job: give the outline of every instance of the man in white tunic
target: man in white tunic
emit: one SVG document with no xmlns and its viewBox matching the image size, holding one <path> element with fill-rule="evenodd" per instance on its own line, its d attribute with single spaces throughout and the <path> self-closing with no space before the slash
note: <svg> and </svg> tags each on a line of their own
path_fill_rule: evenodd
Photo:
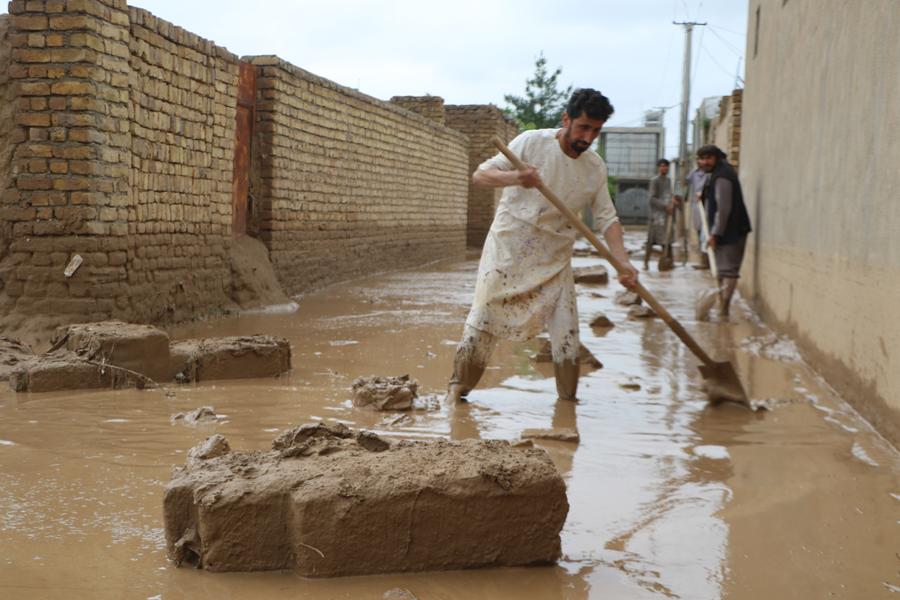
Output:
<svg viewBox="0 0 900 600">
<path fill-rule="evenodd" d="M 450 402 L 460 401 L 476 385 L 499 338 L 522 341 L 532 338 L 545 329 L 549 329 L 558 396 L 562 399 L 575 401 L 579 371 L 577 359 L 579 346 L 577 310 L 571 260 L 576 231 L 561 214 L 535 188 L 543 182 L 576 214 L 589 207 L 612 252 L 626 268 L 619 274 L 620 283 L 631 288 L 637 280 L 637 271 L 632 267 L 623 243 L 623 233 L 608 191 L 606 165 L 597 153 L 587 151 L 613 110 L 607 98 L 594 89 L 580 89 L 573 94 L 567 105 L 562 128 L 526 131 L 514 139 L 508 146 L 528 167 L 518 171 L 501 153 L 479 165 L 471 180 L 475 186 L 503 187 L 504 191 L 485 243 L 479 267 L 474 299 L 456 355 L 447 397 Z"/>
</svg>

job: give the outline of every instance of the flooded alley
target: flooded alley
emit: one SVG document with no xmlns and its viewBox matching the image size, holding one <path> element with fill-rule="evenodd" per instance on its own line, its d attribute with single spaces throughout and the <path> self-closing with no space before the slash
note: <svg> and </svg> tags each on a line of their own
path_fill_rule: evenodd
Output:
<svg viewBox="0 0 900 600">
<path fill-rule="evenodd" d="M 472 296 L 477 259 L 433 263 L 420 269 L 369 276 L 298 298 L 298 310 L 280 307 L 227 319 L 190 324 L 170 331 L 172 339 L 262 333 L 290 339 L 294 369 L 279 378 L 164 386 L 156 389 L 34 394 L 0 391 L 0 598 L 303 598 L 379 600 L 390 588 L 406 588 L 421 600 L 475 599 L 633 599 L 888 598 L 900 591 L 900 455 L 804 364 L 791 340 L 774 334 L 739 300 L 729 322 L 695 322 L 692 309 L 696 293 L 710 285 L 709 273 L 682 266 L 666 273 L 642 272 L 643 282 L 716 358 L 733 361 L 753 402 L 768 407 L 753 412 L 737 405 L 708 406 L 695 359 L 659 319 L 628 320 L 626 309 L 612 301 L 619 285 L 577 285 L 582 342 L 604 365 L 582 375 L 578 404 L 557 402 L 551 365 L 534 362 L 542 341 L 501 345 L 469 403 L 450 407 L 441 402 L 453 355 Z M 566 483 L 570 509 L 562 534 L 562 558 L 557 566 L 304 580 L 290 572 L 218 573 L 176 567 L 166 558 L 162 519 L 163 487 L 191 447 L 216 432 L 225 436 L 235 450 L 263 450 L 280 433 L 300 424 L 334 420 L 393 439 L 516 439 L 528 428 L 575 427 L 580 442 L 534 441 L 548 451 Z M 357 376 L 405 374 L 417 380 L 423 407 L 410 412 L 378 412 L 352 406 L 350 385 Z M 191 426 L 170 417 L 205 406 L 213 407 L 217 418 Z M 614 327 L 597 331 L 588 324 L 602 312 Z M 572 260 L 575 267 L 602 264 L 598 257 L 581 255 Z M 629 233 L 629 247 L 638 248 L 641 233 Z"/>
</svg>

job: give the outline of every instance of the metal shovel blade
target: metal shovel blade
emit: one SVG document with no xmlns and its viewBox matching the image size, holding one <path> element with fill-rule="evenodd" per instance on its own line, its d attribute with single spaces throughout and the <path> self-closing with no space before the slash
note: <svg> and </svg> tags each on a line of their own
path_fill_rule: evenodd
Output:
<svg viewBox="0 0 900 600">
<path fill-rule="evenodd" d="M 713 363 L 699 365 L 699 369 L 706 384 L 706 390 L 711 404 L 718 404 L 724 402 L 734 402 L 752 408 L 735 370 L 730 362 L 711 362 Z"/>
</svg>

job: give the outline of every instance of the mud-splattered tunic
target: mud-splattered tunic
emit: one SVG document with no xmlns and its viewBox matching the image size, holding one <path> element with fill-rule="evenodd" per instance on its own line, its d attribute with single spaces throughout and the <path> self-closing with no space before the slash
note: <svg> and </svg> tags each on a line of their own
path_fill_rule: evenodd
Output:
<svg viewBox="0 0 900 600">
<path fill-rule="evenodd" d="M 482 252 L 473 305 L 466 321 L 467 325 L 504 339 L 523 341 L 540 333 L 553 317 L 554 327 L 566 327 L 577 341 L 577 315 L 571 260 L 576 231 L 558 211 L 535 189 L 511 186 L 505 188 Z M 536 166 L 543 181 L 576 215 L 586 207 L 592 208 L 596 228 L 603 233 L 618 219 L 608 191 L 606 165 L 596 152 L 588 150 L 574 160 L 563 152 L 556 137 L 557 129 L 525 131 L 508 145 L 524 162 Z M 513 166 L 501 153 L 479 165 L 479 171 L 494 167 L 513 171 Z"/>
</svg>

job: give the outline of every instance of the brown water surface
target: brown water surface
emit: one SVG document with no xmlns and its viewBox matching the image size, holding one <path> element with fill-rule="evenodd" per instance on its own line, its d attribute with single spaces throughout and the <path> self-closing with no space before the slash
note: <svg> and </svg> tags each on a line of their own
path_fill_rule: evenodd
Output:
<svg viewBox="0 0 900 600">
<path fill-rule="evenodd" d="M 582 377 L 578 404 L 556 403 L 551 370 L 530 360 L 540 343 L 502 345 L 469 405 L 416 411 L 405 418 L 351 407 L 349 383 L 358 375 L 413 375 L 426 395 L 442 391 L 472 294 L 475 258 L 349 282 L 300 298 L 298 312 L 252 314 L 179 328 L 173 337 L 267 333 L 291 339 L 294 370 L 280 379 L 225 382 L 161 389 L 20 395 L 0 390 L 0 598 L 263 598 L 380 599 L 389 588 L 405 587 L 422 599 L 652 599 L 899 598 L 900 456 L 800 360 L 789 339 L 776 337 L 740 302 L 729 324 L 693 322 L 694 294 L 710 285 L 707 273 L 689 268 L 643 274 L 645 283 L 716 357 L 733 360 L 750 395 L 773 409 L 754 413 L 736 406 L 707 407 L 695 360 L 661 321 L 626 321 L 626 309 L 612 303 L 617 286 L 578 286 L 582 341 L 606 366 Z M 571 508 L 563 533 L 563 559 L 557 567 L 487 570 L 311 580 L 288 573 L 219 574 L 174 567 L 165 557 L 161 512 L 163 487 L 190 447 L 215 431 L 226 436 L 234 449 L 265 449 L 278 433 L 296 424 L 329 418 L 398 438 L 516 438 L 524 428 L 578 427 L 581 443 L 543 442 L 567 482 Z M 170 415 L 205 405 L 214 406 L 219 422 L 193 427 L 170 423 Z M 605 333 L 592 331 L 588 324 L 602 310 L 617 326 Z M 575 258 L 575 266 L 598 264 L 599 258 Z"/>
</svg>

